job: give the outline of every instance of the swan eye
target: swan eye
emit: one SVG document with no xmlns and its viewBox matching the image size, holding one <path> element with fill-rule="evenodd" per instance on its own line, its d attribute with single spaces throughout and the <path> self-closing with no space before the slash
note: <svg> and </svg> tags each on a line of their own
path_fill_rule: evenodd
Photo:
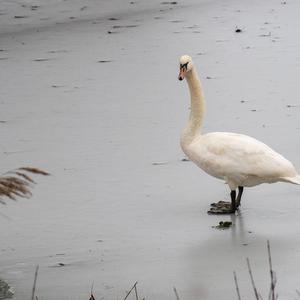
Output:
<svg viewBox="0 0 300 300">
<path fill-rule="evenodd" d="M 187 70 L 187 68 L 188 62 L 184 64 L 180 64 L 180 68 Z"/>
</svg>

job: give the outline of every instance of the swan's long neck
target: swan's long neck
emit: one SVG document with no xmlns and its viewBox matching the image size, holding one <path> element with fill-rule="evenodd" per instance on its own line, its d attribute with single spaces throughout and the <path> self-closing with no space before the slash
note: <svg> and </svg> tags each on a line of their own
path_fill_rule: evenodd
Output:
<svg viewBox="0 0 300 300">
<path fill-rule="evenodd" d="M 203 122 L 203 118 L 205 109 L 204 96 L 202 91 L 202 87 L 196 70 L 194 68 L 189 72 L 187 74 L 186 79 L 188 83 L 190 93 L 191 101 L 191 110 L 189 120 L 187 125 L 183 132 L 181 140 L 183 144 L 188 144 L 194 140 L 197 137 L 201 135 L 201 129 Z"/>
</svg>

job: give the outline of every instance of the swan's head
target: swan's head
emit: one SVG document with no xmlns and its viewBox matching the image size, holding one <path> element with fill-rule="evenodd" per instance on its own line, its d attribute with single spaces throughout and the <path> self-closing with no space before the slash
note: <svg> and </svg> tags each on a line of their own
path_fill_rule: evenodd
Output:
<svg viewBox="0 0 300 300">
<path fill-rule="evenodd" d="M 184 55 L 180 57 L 180 70 L 178 78 L 180 81 L 184 79 L 188 73 L 189 72 L 192 70 L 193 66 L 192 58 L 191 57 L 187 55 Z"/>
</svg>

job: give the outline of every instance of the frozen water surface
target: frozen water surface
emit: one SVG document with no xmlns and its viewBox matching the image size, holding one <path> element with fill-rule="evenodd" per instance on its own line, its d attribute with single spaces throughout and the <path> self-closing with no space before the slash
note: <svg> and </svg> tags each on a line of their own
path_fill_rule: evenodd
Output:
<svg viewBox="0 0 300 300">
<path fill-rule="evenodd" d="M 258 288 L 267 296 L 269 281 L 266 241 L 271 241 L 274 266 L 277 274 L 280 299 L 294 299 L 299 285 L 300 233 L 300 187 L 286 184 L 264 185 L 245 190 L 240 214 L 236 216 L 210 216 L 206 214 L 210 203 L 228 197 L 227 186 L 196 168 L 192 163 L 183 161 L 178 139 L 188 115 L 189 99 L 186 83 L 177 81 L 179 55 L 186 54 L 193 56 L 202 80 L 207 103 L 205 131 L 232 131 L 245 133 L 264 141 L 292 161 L 300 171 L 299 100 L 300 55 L 298 1 L 204 1 L 188 0 L 173 4 L 160 1 L 47 1 L 2 1 L 0 57 L 1 71 L 0 121 L 1 150 L 2 172 L 23 165 L 38 166 L 52 173 L 51 178 L 38 178 L 33 199 L 16 201 L 1 207 L 1 219 L 0 276 L 14 286 L 16 299 L 30 298 L 35 266 L 40 265 L 37 289 L 38 299 L 87 299 L 93 282 L 96 299 L 122 299 L 136 280 L 140 293 L 147 299 L 176 299 L 171 288 L 176 287 L 182 299 L 232 299 L 236 298 L 232 270 L 237 271 L 241 292 L 245 299 L 253 296 L 244 258 L 250 257 Z M 221 231 L 211 228 L 222 220 L 233 220 L 234 227 Z"/>
</svg>

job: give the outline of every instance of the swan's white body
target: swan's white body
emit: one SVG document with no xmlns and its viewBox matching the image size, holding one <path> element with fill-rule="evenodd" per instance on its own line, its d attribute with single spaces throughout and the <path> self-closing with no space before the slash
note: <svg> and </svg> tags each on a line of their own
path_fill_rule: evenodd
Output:
<svg viewBox="0 0 300 300">
<path fill-rule="evenodd" d="M 238 186 L 245 187 L 251 187 L 263 183 L 288 182 L 296 184 L 300 184 L 300 177 L 291 162 L 290 162 L 281 155 L 273 150 L 265 144 L 249 136 L 227 132 L 215 132 L 202 135 L 200 130 L 202 125 L 204 110 L 204 97 L 202 91 L 201 84 L 196 71 L 191 59 L 189 56 L 182 56 L 180 62 L 183 67 L 185 63 L 187 68 L 183 75 L 181 70 L 179 80 L 186 78 L 188 83 L 191 96 L 191 111 L 189 121 L 181 136 L 181 147 L 187 157 L 203 170 L 209 174 L 225 181 L 229 186 L 231 190 L 236 190 Z"/>
<path fill-rule="evenodd" d="M 280 181 L 285 181 L 300 184 L 300 177 L 291 163 L 282 156 L 263 143 L 255 139 L 245 135 L 226 132 L 215 132 L 196 137 L 191 143 L 185 143 L 183 137 L 181 145 L 184 152 L 194 163 L 206 172 L 211 175 L 227 182 L 231 190 L 235 190 L 239 186 L 249 187 L 264 183 L 272 183 Z"/>
</svg>

